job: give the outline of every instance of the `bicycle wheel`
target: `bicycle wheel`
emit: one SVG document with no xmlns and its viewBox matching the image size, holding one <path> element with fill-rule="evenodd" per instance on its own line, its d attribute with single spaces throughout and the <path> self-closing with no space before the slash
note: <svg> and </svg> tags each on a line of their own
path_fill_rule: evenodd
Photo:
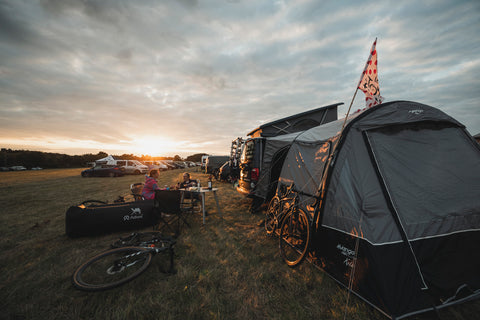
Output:
<svg viewBox="0 0 480 320">
<path fill-rule="evenodd" d="M 79 289 L 89 291 L 101 291 L 119 286 L 133 279 L 138 276 L 147 269 L 152 259 L 153 254 L 149 249 L 138 247 L 123 247 L 104 252 L 92 258 L 79 267 L 74 273 L 72 278 L 74 286 Z"/>
<path fill-rule="evenodd" d="M 307 253 L 310 239 L 310 228 L 308 216 L 302 209 L 296 209 L 287 214 L 287 215 L 283 220 L 280 229 L 279 242 L 280 252 L 283 259 L 289 266 L 295 266 L 301 262 Z"/>
<path fill-rule="evenodd" d="M 270 235 L 271 234 L 275 231 L 277 224 L 277 216 L 279 212 L 280 206 L 280 201 L 278 197 L 274 196 L 270 202 L 267 210 L 265 216 L 265 227 L 266 233 Z"/>
</svg>

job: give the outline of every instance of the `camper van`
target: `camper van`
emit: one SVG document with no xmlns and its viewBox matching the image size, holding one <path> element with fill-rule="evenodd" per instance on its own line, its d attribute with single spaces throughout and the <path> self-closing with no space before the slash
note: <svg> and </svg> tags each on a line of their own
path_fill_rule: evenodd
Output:
<svg viewBox="0 0 480 320">
<path fill-rule="evenodd" d="M 337 108 L 344 103 L 337 103 L 297 114 L 264 124 L 248 133 L 249 138 L 244 141 L 240 158 L 240 173 L 238 183 L 237 191 L 254 199 L 251 210 L 256 211 L 263 201 L 269 198 L 274 193 L 280 169 L 291 141 L 293 141 L 297 134 L 303 131 L 322 124 L 337 120 Z"/>
<path fill-rule="evenodd" d="M 257 137 L 259 138 L 250 138 L 245 140 L 240 159 L 240 178 L 239 176 L 237 191 L 242 194 L 249 195 L 254 189 L 259 179 L 262 164 L 264 147 L 266 138 Z"/>
</svg>

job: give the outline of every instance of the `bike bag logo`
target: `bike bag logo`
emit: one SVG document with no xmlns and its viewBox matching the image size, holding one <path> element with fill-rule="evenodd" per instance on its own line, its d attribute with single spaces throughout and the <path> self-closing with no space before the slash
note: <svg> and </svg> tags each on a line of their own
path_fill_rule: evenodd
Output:
<svg viewBox="0 0 480 320">
<path fill-rule="evenodd" d="M 137 219 L 141 219 L 143 218 L 143 214 L 142 213 L 141 208 L 129 208 L 131 209 L 131 213 L 124 216 L 123 219 L 124 221 L 128 221 Z"/>
</svg>

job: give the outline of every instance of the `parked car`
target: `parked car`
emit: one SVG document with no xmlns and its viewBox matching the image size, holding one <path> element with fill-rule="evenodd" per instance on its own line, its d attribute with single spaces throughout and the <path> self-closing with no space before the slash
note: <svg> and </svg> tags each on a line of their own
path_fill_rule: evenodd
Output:
<svg viewBox="0 0 480 320">
<path fill-rule="evenodd" d="M 229 160 L 230 156 L 208 156 L 206 161 L 205 172 L 205 173 L 210 174 L 214 174 L 215 176 L 217 172 L 224 163 Z"/>
<path fill-rule="evenodd" d="M 173 163 L 176 167 L 177 168 L 183 169 L 188 167 L 185 162 L 181 161 L 174 161 Z"/>
<path fill-rule="evenodd" d="M 159 162 L 165 165 L 166 165 L 168 170 L 176 169 L 176 167 L 172 162 L 171 160 L 160 160 Z"/>
<path fill-rule="evenodd" d="M 14 166 L 10 167 L 10 170 L 13 171 L 23 171 L 27 170 L 26 167 L 22 166 Z"/>
<path fill-rule="evenodd" d="M 222 181 L 226 181 L 231 182 L 230 179 L 231 170 L 230 165 L 230 161 L 227 161 L 221 166 L 216 176 L 214 177 L 218 180 Z"/>
<path fill-rule="evenodd" d="M 163 163 L 159 161 L 143 161 L 143 165 L 144 164 L 149 167 L 147 168 L 150 170 L 154 169 L 158 169 L 160 171 L 164 171 L 168 170 L 168 166 Z"/>
<path fill-rule="evenodd" d="M 115 166 L 122 167 L 125 169 L 125 174 L 144 174 L 148 172 L 149 168 L 145 165 L 136 160 L 111 160 L 107 162 L 107 165 L 111 165 Z"/>
<path fill-rule="evenodd" d="M 85 170 L 81 172 L 81 176 L 84 177 L 119 177 L 124 175 L 126 170 L 122 167 L 109 165 L 96 165 L 96 166 Z"/>
</svg>

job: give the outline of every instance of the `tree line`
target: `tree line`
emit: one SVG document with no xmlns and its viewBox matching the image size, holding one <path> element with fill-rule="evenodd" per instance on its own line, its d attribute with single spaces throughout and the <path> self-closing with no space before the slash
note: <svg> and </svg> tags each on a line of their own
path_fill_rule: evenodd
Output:
<svg viewBox="0 0 480 320">
<path fill-rule="evenodd" d="M 38 151 L 20 150 L 15 150 L 3 148 L 0 151 L 0 166 L 4 167 L 19 166 L 23 166 L 29 169 L 33 167 L 50 168 L 65 168 L 86 167 L 90 163 L 94 161 L 108 156 L 108 154 L 102 151 L 96 154 L 91 153 L 80 155 L 71 155 L 56 153 L 51 153 Z M 199 153 L 187 157 L 184 159 L 177 155 L 173 157 L 152 157 L 147 155 L 137 156 L 132 154 L 112 155 L 118 159 L 124 159 L 144 161 L 147 160 L 162 160 L 187 161 L 200 162 L 201 158 L 204 153 Z"/>
</svg>

